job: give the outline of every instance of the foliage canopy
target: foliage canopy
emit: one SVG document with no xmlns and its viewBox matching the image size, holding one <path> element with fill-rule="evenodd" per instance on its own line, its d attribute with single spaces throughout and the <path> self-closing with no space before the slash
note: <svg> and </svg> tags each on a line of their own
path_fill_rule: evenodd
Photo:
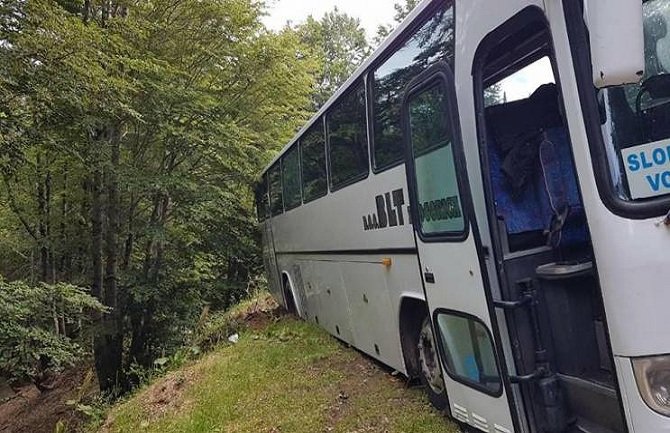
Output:
<svg viewBox="0 0 670 433">
<path fill-rule="evenodd" d="M 309 116 L 317 64 L 309 55 L 300 34 L 290 28 L 278 33 L 267 32 L 260 21 L 264 4 L 254 0 L 158 0 L 150 2 L 128 1 L 17 0 L 4 2 L 0 8 L 0 205 L 0 272 L 9 279 L 30 281 L 30 287 L 61 287 L 53 284 L 61 280 L 86 287 L 110 311 L 99 316 L 94 348 L 98 375 L 103 389 L 118 389 L 121 368 L 133 362 L 149 365 L 157 355 L 179 343 L 205 303 L 223 308 L 243 295 L 260 265 L 250 186 L 263 165 Z"/>
</svg>

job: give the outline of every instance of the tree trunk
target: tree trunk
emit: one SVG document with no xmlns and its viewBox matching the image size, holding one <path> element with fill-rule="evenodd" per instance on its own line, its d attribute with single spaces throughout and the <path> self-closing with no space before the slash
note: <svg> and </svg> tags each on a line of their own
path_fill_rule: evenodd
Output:
<svg viewBox="0 0 670 433">
<path fill-rule="evenodd" d="M 84 24 L 88 24 L 90 18 L 91 8 L 91 0 L 84 0 L 83 9 L 82 14 Z"/>
<path fill-rule="evenodd" d="M 130 362 L 135 362 L 146 367 L 149 362 L 147 338 L 149 332 L 153 311 L 152 305 L 153 301 L 151 299 L 142 303 L 133 302 L 130 308 L 132 334 L 130 348 Z M 156 243 L 153 237 L 149 237 L 146 242 L 144 249 L 144 255 L 142 273 L 144 283 L 149 284 L 155 262 L 154 256 L 156 249 Z M 158 227 L 162 205 L 162 194 L 156 193 L 153 200 L 153 207 L 151 216 L 149 220 L 149 226 L 153 232 Z"/>
<path fill-rule="evenodd" d="M 94 162 L 93 177 L 91 184 L 91 215 L 92 237 L 91 246 L 92 272 L 92 282 L 91 287 L 92 295 L 96 297 L 101 303 L 104 303 L 103 270 L 103 185 L 102 163 L 98 157 Z M 98 318 L 99 327 L 94 338 L 94 354 L 96 370 L 101 391 L 108 391 L 114 388 L 114 384 L 115 374 L 108 367 L 106 362 L 104 350 L 105 342 L 101 336 L 104 332 L 104 323 L 100 314 Z"/>
<path fill-rule="evenodd" d="M 121 389 L 123 339 L 122 326 L 122 315 L 118 303 L 118 284 L 117 280 L 119 208 L 118 173 L 120 158 L 120 132 L 118 126 L 108 128 L 107 135 L 111 158 L 105 182 L 102 169 L 103 165 L 99 158 L 95 168 L 92 203 L 94 287 L 98 297 L 111 311 L 103 316 L 100 322 L 100 329 L 94 339 L 94 352 L 96 369 L 101 390 L 105 392 L 118 393 Z M 103 208 L 106 212 L 107 220 L 106 236 L 103 236 Z M 103 237 L 104 237 L 104 254 L 107 260 L 103 279 Z M 103 205 L 103 188 L 107 193 L 107 204 Z"/>
<path fill-rule="evenodd" d="M 134 305 L 131 314 L 132 337 L 130 349 L 131 360 L 146 366 L 150 364 L 151 360 L 149 351 L 150 347 L 149 337 L 152 324 L 152 319 L 155 309 L 155 300 L 149 299 L 142 305 Z M 163 241 L 149 238 L 145 246 L 143 269 L 143 279 L 146 285 L 158 285 L 163 261 L 164 249 Z M 157 193 L 154 198 L 153 208 L 149 224 L 152 230 L 162 229 L 165 225 L 170 204 L 170 196 L 164 193 Z"/>
<path fill-rule="evenodd" d="M 69 213 L 68 190 L 68 172 L 66 168 L 63 175 L 63 193 L 61 198 L 60 221 L 60 234 L 59 236 L 61 247 L 60 261 L 58 265 L 58 270 L 60 277 L 65 281 L 72 281 L 71 268 L 71 261 L 72 253 L 68 244 L 67 235 L 67 229 L 66 222 Z"/>
<path fill-rule="evenodd" d="M 53 184 L 51 171 L 48 168 L 45 176 L 45 215 L 44 213 L 46 231 L 47 251 L 47 258 L 48 262 L 47 266 L 48 282 L 55 285 L 56 279 L 56 265 L 54 247 L 54 243 L 52 240 L 52 217 L 51 213 L 52 191 Z"/>
<path fill-rule="evenodd" d="M 128 230 L 126 239 L 124 245 L 124 250 L 123 261 L 121 267 L 122 270 L 126 270 L 130 268 L 134 245 L 134 217 L 137 206 L 139 202 L 135 200 L 135 197 L 133 193 L 131 193 L 130 202 L 128 213 L 127 222 L 127 228 Z"/>
<path fill-rule="evenodd" d="M 43 161 L 42 156 L 38 153 L 36 161 L 37 171 L 37 187 L 38 219 L 39 248 L 40 264 L 40 281 L 47 282 L 49 277 L 49 255 L 47 237 L 48 236 L 47 229 L 47 193 L 45 190 L 47 183 L 46 179 L 42 179 L 43 173 Z"/>
<path fill-rule="evenodd" d="M 118 250 L 120 201 L 118 187 L 118 173 L 120 162 L 120 134 L 119 125 L 112 128 L 110 139 L 111 155 L 111 167 L 107 176 L 107 232 L 105 248 L 106 258 L 105 281 L 105 305 L 112 309 L 110 314 L 106 315 L 106 350 L 110 367 L 115 369 L 117 380 L 122 371 L 123 335 L 122 325 L 123 315 L 119 307 L 118 278 Z"/>
</svg>

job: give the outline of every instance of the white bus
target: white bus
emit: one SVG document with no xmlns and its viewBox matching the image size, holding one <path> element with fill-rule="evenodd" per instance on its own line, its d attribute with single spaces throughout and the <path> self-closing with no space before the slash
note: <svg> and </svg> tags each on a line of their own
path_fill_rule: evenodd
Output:
<svg viewBox="0 0 670 433">
<path fill-rule="evenodd" d="M 287 308 L 372 357 L 425 384 L 431 402 L 465 428 L 494 433 L 524 432 L 653 433 L 670 432 L 670 76 L 670 0 L 425 0 L 296 136 L 263 173 L 257 189 L 258 212 L 264 239 L 264 258 L 272 292 Z"/>
</svg>

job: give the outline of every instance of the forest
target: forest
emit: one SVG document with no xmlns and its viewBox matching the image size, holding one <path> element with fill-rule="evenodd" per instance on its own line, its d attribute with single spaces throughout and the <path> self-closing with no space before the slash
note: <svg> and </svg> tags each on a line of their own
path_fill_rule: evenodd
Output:
<svg viewBox="0 0 670 433">
<path fill-rule="evenodd" d="M 0 382 L 31 382 L 39 386 L 46 378 L 84 359 L 91 359 L 101 391 L 112 396 L 122 395 L 142 382 L 142 371 L 187 345 L 205 312 L 225 309 L 264 285 L 252 189 L 261 169 L 418 2 L 409 0 L 396 4 L 396 22 L 379 28 L 377 37 L 369 42 L 359 20 L 336 10 L 297 24 L 288 23 L 281 31 L 269 31 L 261 21 L 269 8 L 260 0 L 4 0 L 0 4 Z"/>
</svg>

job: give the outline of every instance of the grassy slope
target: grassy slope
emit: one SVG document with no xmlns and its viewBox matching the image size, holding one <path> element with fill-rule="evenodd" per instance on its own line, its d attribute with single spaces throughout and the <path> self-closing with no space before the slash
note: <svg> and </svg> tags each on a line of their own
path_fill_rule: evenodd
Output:
<svg viewBox="0 0 670 433">
<path fill-rule="evenodd" d="M 243 332 L 237 345 L 221 348 L 194 365 L 170 375 L 114 409 L 102 431 L 107 432 L 268 432 L 272 433 L 283 432 L 456 432 L 455 428 L 429 406 L 420 389 L 407 389 L 402 379 L 395 378 L 358 353 L 344 346 L 313 325 L 288 318 L 283 318 Z"/>
</svg>

